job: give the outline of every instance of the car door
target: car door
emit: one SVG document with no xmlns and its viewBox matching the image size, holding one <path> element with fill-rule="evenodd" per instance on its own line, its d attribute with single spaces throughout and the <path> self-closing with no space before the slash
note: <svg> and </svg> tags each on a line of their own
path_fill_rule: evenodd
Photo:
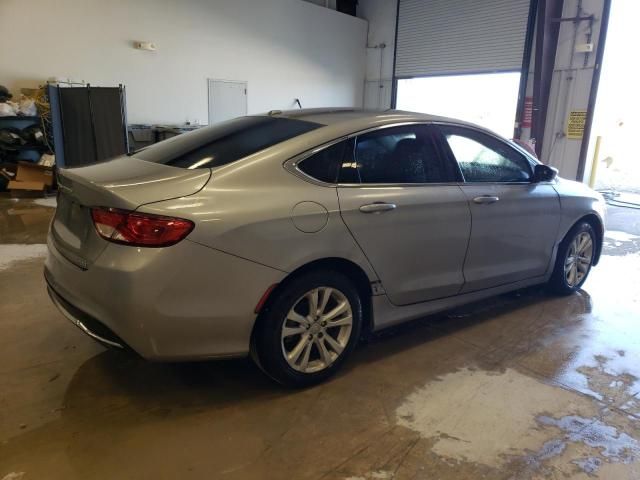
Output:
<svg viewBox="0 0 640 480">
<path fill-rule="evenodd" d="M 441 151 L 433 127 L 422 124 L 381 128 L 359 135 L 353 141 L 353 148 L 343 162 L 337 188 L 342 218 L 375 270 L 390 301 L 397 305 L 405 305 L 457 294 L 464 283 L 462 269 L 471 227 L 471 217 L 466 197 L 458 186 L 459 172 L 454 162 Z"/>
<path fill-rule="evenodd" d="M 442 138 L 459 165 L 464 181 L 461 187 L 469 203 L 472 216 L 471 236 L 464 266 L 465 284 L 461 292 L 468 292 L 541 276 L 550 268 L 550 262 L 560 221 L 560 202 L 556 191 L 550 182 L 535 183 L 531 181 L 533 170 L 532 163 L 523 153 L 497 137 L 476 129 L 449 125 L 441 125 Z"/>
</svg>

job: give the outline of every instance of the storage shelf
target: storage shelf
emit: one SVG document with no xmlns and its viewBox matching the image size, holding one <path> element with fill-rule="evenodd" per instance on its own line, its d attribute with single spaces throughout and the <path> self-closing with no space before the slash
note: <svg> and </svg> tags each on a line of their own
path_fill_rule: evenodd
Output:
<svg viewBox="0 0 640 480">
<path fill-rule="evenodd" d="M 49 150 L 47 146 L 45 145 L 16 145 L 18 146 L 13 146 L 9 148 L 4 147 L 3 151 L 7 152 L 11 152 L 29 150 L 47 151 Z"/>
<path fill-rule="evenodd" d="M 38 116 L 0 116 L 0 121 L 8 120 L 9 121 L 40 121 L 40 117 Z"/>
</svg>

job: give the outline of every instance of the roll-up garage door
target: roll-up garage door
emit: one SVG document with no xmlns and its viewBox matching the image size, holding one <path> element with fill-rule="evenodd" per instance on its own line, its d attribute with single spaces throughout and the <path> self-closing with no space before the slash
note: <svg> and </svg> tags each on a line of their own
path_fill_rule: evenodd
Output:
<svg viewBox="0 0 640 480">
<path fill-rule="evenodd" d="M 448 75 L 521 70 L 530 0 L 400 0 L 399 7 L 395 75 L 399 78 L 439 75 Z"/>
</svg>

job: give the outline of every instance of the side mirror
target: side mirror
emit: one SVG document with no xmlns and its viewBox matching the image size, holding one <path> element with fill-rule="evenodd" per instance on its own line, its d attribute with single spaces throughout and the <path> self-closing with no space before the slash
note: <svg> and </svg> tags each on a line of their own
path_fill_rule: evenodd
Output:
<svg viewBox="0 0 640 480">
<path fill-rule="evenodd" d="M 532 179 L 532 183 L 546 182 L 551 181 L 555 179 L 558 173 L 558 169 L 542 164 L 535 165 Z"/>
</svg>

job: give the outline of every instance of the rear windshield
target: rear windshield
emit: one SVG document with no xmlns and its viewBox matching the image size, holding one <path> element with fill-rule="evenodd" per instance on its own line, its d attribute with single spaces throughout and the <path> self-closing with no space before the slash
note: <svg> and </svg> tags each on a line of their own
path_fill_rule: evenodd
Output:
<svg viewBox="0 0 640 480">
<path fill-rule="evenodd" d="M 321 124 L 294 119 L 263 116 L 245 116 L 177 136 L 150 146 L 133 153 L 134 158 L 189 169 L 218 167 L 240 159 L 294 137 L 323 126 Z"/>
</svg>

